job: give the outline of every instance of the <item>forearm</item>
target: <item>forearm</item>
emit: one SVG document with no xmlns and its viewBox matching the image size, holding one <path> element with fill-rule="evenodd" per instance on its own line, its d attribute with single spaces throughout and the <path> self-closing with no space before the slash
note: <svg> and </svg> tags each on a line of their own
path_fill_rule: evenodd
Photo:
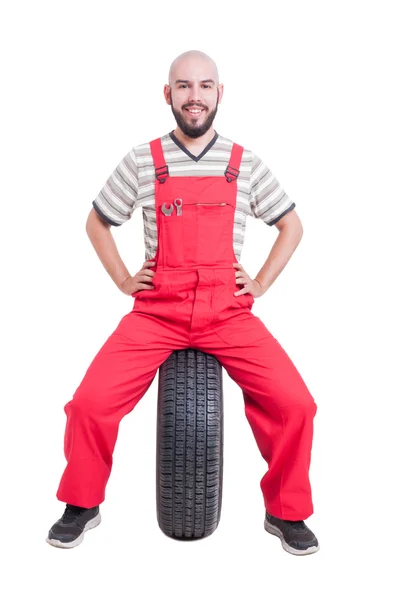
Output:
<svg viewBox="0 0 398 600">
<path fill-rule="evenodd" d="M 92 226 L 87 226 L 86 230 L 90 240 L 99 258 L 105 269 L 119 289 L 121 289 L 121 284 L 131 275 L 120 256 L 114 239 L 109 226 L 98 223 Z"/>
<path fill-rule="evenodd" d="M 286 227 L 280 231 L 276 240 L 272 247 L 267 259 L 255 278 L 260 284 L 263 292 L 267 291 L 285 267 L 299 243 L 302 236 L 302 231 L 292 228 Z"/>
</svg>

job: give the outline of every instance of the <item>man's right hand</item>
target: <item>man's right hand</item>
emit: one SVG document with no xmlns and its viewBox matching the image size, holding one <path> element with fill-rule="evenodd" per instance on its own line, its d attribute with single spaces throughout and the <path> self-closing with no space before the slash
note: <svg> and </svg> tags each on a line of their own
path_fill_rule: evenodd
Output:
<svg viewBox="0 0 398 600">
<path fill-rule="evenodd" d="M 154 285 L 152 283 L 152 279 L 156 272 L 148 268 L 156 264 L 154 261 L 145 261 L 140 271 L 137 272 L 136 275 L 127 277 L 120 287 L 121 291 L 127 295 L 131 295 L 141 290 L 150 289 L 154 289 Z"/>
</svg>

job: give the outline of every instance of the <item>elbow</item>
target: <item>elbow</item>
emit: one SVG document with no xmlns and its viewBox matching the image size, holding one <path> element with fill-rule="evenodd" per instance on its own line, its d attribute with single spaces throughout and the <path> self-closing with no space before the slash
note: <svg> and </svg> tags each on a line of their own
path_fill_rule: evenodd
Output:
<svg viewBox="0 0 398 600">
<path fill-rule="evenodd" d="M 303 229 L 301 225 L 295 230 L 294 234 L 296 242 L 296 247 L 299 245 L 303 236 Z"/>
<path fill-rule="evenodd" d="M 300 226 L 298 230 L 298 235 L 297 233 L 299 241 L 301 241 L 301 240 L 303 236 L 303 227 L 300 223 Z"/>
<path fill-rule="evenodd" d="M 303 235 L 303 225 L 299 217 L 296 212 L 295 217 L 297 217 L 293 220 L 292 225 L 293 225 L 295 229 L 296 235 L 299 241 L 300 241 Z"/>
</svg>

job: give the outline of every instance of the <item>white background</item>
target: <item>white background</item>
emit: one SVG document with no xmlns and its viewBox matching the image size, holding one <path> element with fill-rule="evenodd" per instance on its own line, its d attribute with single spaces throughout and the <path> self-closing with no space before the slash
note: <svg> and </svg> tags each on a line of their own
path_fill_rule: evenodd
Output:
<svg viewBox="0 0 398 600">
<path fill-rule="evenodd" d="M 397 595 L 395 572 L 397 480 L 396 403 L 397 320 L 395 219 L 397 198 L 396 21 L 393 2 L 318 1 L 286 2 L 190 2 L 138 3 L 118 1 L 38 2 L 15 2 L 1 11 L 2 96 L 1 124 L 2 208 L 2 310 L 1 529 L 3 598 L 80 598 L 231 598 L 359 598 L 366 593 L 388 599 Z M 84 230 L 90 204 L 122 157 L 134 146 L 169 132 L 176 124 L 162 93 L 172 59 L 188 49 L 200 49 L 215 59 L 225 91 L 213 126 L 219 133 L 254 151 L 267 163 L 295 204 L 305 233 L 289 264 L 253 310 L 281 343 L 301 373 L 318 405 L 310 471 L 315 513 L 306 521 L 320 541 L 320 553 L 298 558 L 283 551 L 279 540 L 263 530 L 264 507 L 259 482 L 266 469 L 245 416 L 240 388 L 224 374 L 225 422 L 223 504 L 220 526 L 211 537 L 189 545 L 166 538 L 156 521 L 155 466 L 157 379 L 132 413 L 122 420 L 100 526 L 87 534 L 82 546 L 66 552 L 44 543 L 47 531 L 64 510 L 55 495 L 64 468 L 63 439 L 66 418 L 63 407 L 70 400 L 97 350 L 132 306 L 132 300 L 120 292 L 104 270 Z M 249 218 L 241 263 L 253 278 L 258 273 L 277 235 L 277 229 Z M 133 274 L 144 262 L 142 213 L 138 209 L 128 223 L 112 230 L 121 256 Z"/>
</svg>

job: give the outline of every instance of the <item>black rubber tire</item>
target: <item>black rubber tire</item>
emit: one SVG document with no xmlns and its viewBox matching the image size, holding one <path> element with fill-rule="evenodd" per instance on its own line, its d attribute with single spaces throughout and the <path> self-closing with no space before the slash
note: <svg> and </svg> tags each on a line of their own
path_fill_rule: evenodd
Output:
<svg viewBox="0 0 398 600">
<path fill-rule="evenodd" d="M 157 428 L 156 481 L 157 520 L 160 528 L 167 536 L 181 540 L 191 540 L 203 538 L 212 534 L 217 527 L 221 516 L 223 465 L 223 403 L 222 366 L 214 356 L 195 349 L 191 348 L 173 352 L 159 368 Z"/>
</svg>

